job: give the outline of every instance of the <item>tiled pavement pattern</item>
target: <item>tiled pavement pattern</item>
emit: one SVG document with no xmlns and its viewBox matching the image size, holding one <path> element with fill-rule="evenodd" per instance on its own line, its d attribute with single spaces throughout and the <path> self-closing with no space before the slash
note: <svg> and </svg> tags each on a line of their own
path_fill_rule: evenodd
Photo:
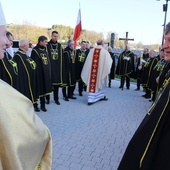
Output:
<svg viewBox="0 0 170 170">
<path fill-rule="evenodd" d="M 51 131 L 53 142 L 53 166 L 52 170 L 116 170 L 122 157 L 126 147 L 129 141 L 145 115 L 151 104 L 149 101 L 141 97 L 143 93 L 142 90 L 138 91 L 134 91 L 136 84 L 131 84 L 130 91 L 124 88 L 123 92 L 119 87 L 119 81 L 113 80 L 111 88 L 106 88 L 106 96 L 110 99 L 107 101 L 101 101 L 89 106 L 87 104 L 87 93 L 83 92 L 83 97 L 78 96 L 77 88 L 75 91 L 76 100 L 70 99 L 69 103 L 62 99 L 61 88 L 60 91 L 60 106 L 56 105 L 51 97 L 50 105 L 47 106 L 47 112 L 39 112 L 38 114 Z"/>
</svg>

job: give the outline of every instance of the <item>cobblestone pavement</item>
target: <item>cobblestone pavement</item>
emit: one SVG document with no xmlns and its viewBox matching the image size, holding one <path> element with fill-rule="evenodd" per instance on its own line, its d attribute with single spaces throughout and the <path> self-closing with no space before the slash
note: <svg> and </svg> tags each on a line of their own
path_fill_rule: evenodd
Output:
<svg viewBox="0 0 170 170">
<path fill-rule="evenodd" d="M 89 106 L 87 104 L 87 94 L 85 91 L 82 97 L 78 96 L 77 88 L 75 92 L 76 101 L 71 99 L 68 103 L 62 99 L 61 88 L 60 91 L 60 101 L 61 105 L 56 105 L 51 95 L 51 100 L 49 105 L 47 105 L 47 112 L 39 112 L 38 114 L 51 131 L 53 142 L 53 166 L 52 170 L 116 170 L 122 157 L 128 143 L 137 128 L 147 112 L 151 104 L 148 100 L 141 97 L 143 93 L 142 90 L 138 91 L 134 91 L 136 87 L 136 84 L 131 84 L 130 90 L 124 89 L 123 91 L 117 87 L 119 87 L 119 81 L 113 79 L 111 88 L 106 88 L 106 96 L 110 99 L 107 101 L 101 101 Z"/>
</svg>

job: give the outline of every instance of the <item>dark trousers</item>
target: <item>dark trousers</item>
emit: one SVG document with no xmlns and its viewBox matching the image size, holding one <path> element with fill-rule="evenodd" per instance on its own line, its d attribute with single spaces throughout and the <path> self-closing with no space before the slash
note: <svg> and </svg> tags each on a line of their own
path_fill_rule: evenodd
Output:
<svg viewBox="0 0 170 170">
<path fill-rule="evenodd" d="M 78 88 L 79 94 L 82 94 L 83 90 L 84 83 L 81 79 L 78 83 Z"/>
<path fill-rule="evenodd" d="M 73 92 L 75 88 L 75 86 L 66 86 L 68 87 L 63 87 L 62 89 L 63 97 L 68 97 L 73 96 Z M 67 92 L 66 93 L 66 91 L 67 91 Z"/>
<path fill-rule="evenodd" d="M 155 101 L 156 97 L 156 92 L 154 90 L 152 97 L 152 101 Z"/>
<path fill-rule="evenodd" d="M 111 79 L 109 77 L 109 81 L 108 86 L 111 87 Z"/>
<path fill-rule="evenodd" d="M 53 87 L 53 93 L 54 101 L 58 101 L 59 99 L 59 95 L 58 97 L 59 91 L 59 86 L 55 85 Z M 50 95 L 47 95 L 46 98 L 47 101 L 51 100 L 50 99 Z"/>
<path fill-rule="evenodd" d="M 149 88 L 146 87 L 146 92 L 145 96 L 147 97 L 151 97 L 151 91 L 147 89 Z"/>
<path fill-rule="evenodd" d="M 45 97 L 43 95 L 41 98 L 40 96 L 40 101 L 41 107 L 45 107 Z"/>
<path fill-rule="evenodd" d="M 137 89 L 140 89 L 141 79 L 137 79 Z"/>
<path fill-rule="evenodd" d="M 41 107 L 45 107 L 45 97 L 43 96 L 41 97 L 40 98 L 40 103 Z M 33 104 L 35 106 L 33 107 L 38 107 L 38 103 L 37 102 Z"/>
<path fill-rule="evenodd" d="M 123 87 L 126 80 L 126 87 L 129 88 L 130 86 L 130 77 L 128 76 L 121 76 L 121 85 L 119 86 Z"/>
</svg>

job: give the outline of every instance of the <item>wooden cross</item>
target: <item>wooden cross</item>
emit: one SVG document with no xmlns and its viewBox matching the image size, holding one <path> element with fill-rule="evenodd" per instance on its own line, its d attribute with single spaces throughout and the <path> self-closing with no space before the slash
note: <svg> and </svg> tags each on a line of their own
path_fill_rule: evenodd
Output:
<svg viewBox="0 0 170 170">
<path fill-rule="evenodd" d="M 134 41 L 134 39 L 129 39 L 128 36 L 128 32 L 126 32 L 126 38 L 119 38 L 119 40 L 124 40 L 125 44 L 126 47 L 128 44 L 128 39 L 130 41 Z"/>
</svg>

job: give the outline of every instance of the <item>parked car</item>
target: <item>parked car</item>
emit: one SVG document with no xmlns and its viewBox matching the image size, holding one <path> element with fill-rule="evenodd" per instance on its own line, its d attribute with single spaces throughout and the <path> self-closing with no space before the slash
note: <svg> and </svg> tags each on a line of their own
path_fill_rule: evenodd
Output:
<svg viewBox="0 0 170 170">
<path fill-rule="evenodd" d="M 19 40 L 13 40 L 13 46 L 12 46 L 14 54 L 18 51 L 19 47 Z"/>
</svg>

